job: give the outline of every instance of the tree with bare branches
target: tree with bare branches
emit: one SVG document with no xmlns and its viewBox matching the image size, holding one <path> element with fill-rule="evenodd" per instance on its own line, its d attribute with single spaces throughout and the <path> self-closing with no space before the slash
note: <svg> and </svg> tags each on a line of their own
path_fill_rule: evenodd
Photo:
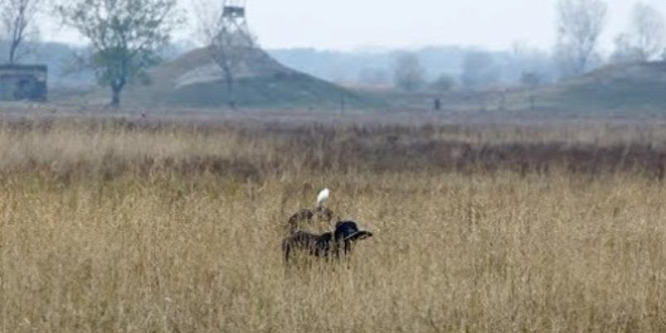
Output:
<svg viewBox="0 0 666 333">
<path fill-rule="evenodd" d="M 643 53 L 635 46 L 632 36 L 626 33 L 622 33 L 617 35 L 614 41 L 615 48 L 609 59 L 610 63 L 630 63 L 643 61 L 644 59 Z"/>
<path fill-rule="evenodd" d="M 223 77 L 229 96 L 230 105 L 232 108 L 236 106 L 235 99 L 235 90 L 238 76 L 250 56 L 264 53 L 256 52 L 257 45 L 255 36 L 250 32 L 247 26 L 240 26 L 232 24 L 225 24 L 224 15 L 226 9 L 220 6 L 218 1 L 213 2 L 205 0 L 194 0 L 194 12 L 197 17 L 198 24 L 197 33 L 200 40 L 205 46 L 215 64 L 221 69 Z"/>
<path fill-rule="evenodd" d="M 558 15 L 558 42 L 556 46 L 556 57 L 564 74 L 569 75 L 578 75 L 583 73 L 589 69 L 596 55 L 600 37 L 603 31 L 607 14 L 607 5 L 605 1 L 601 0 L 559 0 L 557 7 Z"/>
<path fill-rule="evenodd" d="M 242 68 L 244 61 L 250 56 L 255 47 L 254 37 L 241 31 L 230 31 L 223 28 L 218 35 L 212 39 L 211 43 L 208 48 L 216 64 L 221 68 L 224 75 L 224 79 L 230 96 L 231 106 L 235 108 L 235 90 L 237 77 Z"/>
<path fill-rule="evenodd" d="M 138 80 L 144 83 L 148 83 L 147 68 L 159 62 L 159 51 L 168 44 L 172 30 L 184 20 L 176 8 L 177 0 L 74 0 L 58 7 L 60 13 L 66 25 L 74 28 L 91 42 L 91 55 L 86 60 L 95 71 L 100 84 L 110 88 L 112 93 L 111 106 L 116 107 L 120 106 L 121 91 L 131 82 Z"/>
<path fill-rule="evenodd" d="M 646 61 L 652 60 L 662 52 L 666 38 L 666 34 L 663 15 L 656 7 L 642 2 L 637 2 L 633 10 L 632 17 L 632 27 L 631 34 L 632 44 L 635 49 L 640 54 L 641 60 Z"/>
<path fill-rule="evenodd" d="M 658 59 L 663 51 L 666 44 L 666 29 L 662 13 L 655 6 L 641 2 L 635 4 L 631 18 L 631 26 L 628 32 L 619 34 L 615 40 L 615 49 L 610 59 L 611 62 L 617 63 L 645 62 Z"/>
<path fill-rule="evenodd" d="M 21 46 L 30 35 L 36 33 L 38 29 L 34 22 L 41 9 L 45 4 L 45 0 L 0 0 L 0 18 L 4 36 L 9 44 L 9 51 L 7 61 L 10 64 L 14 64 L 19 61 L 21 56 L 25 54 L 21 52 Z"/>
</svg>

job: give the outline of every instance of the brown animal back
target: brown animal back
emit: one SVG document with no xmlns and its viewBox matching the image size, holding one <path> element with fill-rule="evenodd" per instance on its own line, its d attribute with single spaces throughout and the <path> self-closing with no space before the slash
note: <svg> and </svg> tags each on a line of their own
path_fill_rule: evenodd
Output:
<svg viewBox="0 0 666 333">
<path fill-rule="evenodd" d="M 315 211 L 306 209 L 301 210 L 291 216 L 288 221 L 289 230 L 292 234 L 300 230 L 318 232 L 329 231 L 331 228 L 331 222 L 333 219 L 334 214 L 329 208 L 318 208 L 314 210 Z"/>
</svg>

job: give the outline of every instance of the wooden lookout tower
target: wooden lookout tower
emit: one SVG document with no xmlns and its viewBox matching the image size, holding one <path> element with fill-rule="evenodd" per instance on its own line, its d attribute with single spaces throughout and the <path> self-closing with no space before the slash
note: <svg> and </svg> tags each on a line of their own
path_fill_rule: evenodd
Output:
<svg viewBox="0 0 666 333">
<path fill-rule="evenodd" d="M 221 20 L 223 30 L 229 32 L 240 32 L 241 34 L 249 36 L 249 30 L 246 17 L 246 6 L 247 0 L 224 0 L 223 5 L 223 10 Z"/>
</svg>

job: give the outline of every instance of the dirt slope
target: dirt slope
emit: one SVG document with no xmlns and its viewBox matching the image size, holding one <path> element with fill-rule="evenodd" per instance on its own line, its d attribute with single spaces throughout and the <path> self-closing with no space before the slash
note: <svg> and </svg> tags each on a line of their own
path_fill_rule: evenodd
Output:
<svg viewBox="0 0 666 333">
<path fill-rule="evenodd" d="M 368 99 L 346 89 L 288 68 L 279 63 L 262 50 L 257 50 L 249 55 L 241 66 L 235 92 L 237 104 L 241 107 L 256 108 L 302 108 L 323 109 L 338 108 L 343 100 L 348 107 L 362 107 L 372 104 Z M 197 49 L 185 54 L 171 62 L 166 63 L 150 71 L 151 84 L 147 86 L 134 86 L 127 89 L 126 100 L 127 104 L 144 105 L 198 107 L 223 107 L 228 105 L 230 101 L 221 71 L 212 61 L 207 51 L 203 49 Z"/>
</svg>

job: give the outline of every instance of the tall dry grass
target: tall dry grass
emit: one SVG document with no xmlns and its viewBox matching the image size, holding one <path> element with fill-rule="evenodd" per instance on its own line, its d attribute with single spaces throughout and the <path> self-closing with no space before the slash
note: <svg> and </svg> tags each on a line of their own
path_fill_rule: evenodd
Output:
<svg viewBox="0 0 666 333">
<path fill-rule="evenodd" d="M 603 332 L 662 332 L 666 330 L 666 190 L 658 178 L 662 143 L 656 127 L 651 132 L 630 127 L 620 131 L 626 140 L 618 140 L 611 127 L 597 131 L 598 142 L 582 129 L 557 137 L 557 130 L 531 131 L 517 127 L 388 126 L 308 124 L 293 126 L 237 122 L 201 125 L 133 123 L 69 119 L 61 122 L 21 121 L 0 125 L 0 332 Z M 331 208 L 344 217 L 354 218 L 376 235 L 358 245 L 349 265 L 322 263 L 308 269 L 285 270 L 279 248 L 290 212 L 312 205 L 316 191 L 325 185 L 333 189 Z"/>
</svg>

